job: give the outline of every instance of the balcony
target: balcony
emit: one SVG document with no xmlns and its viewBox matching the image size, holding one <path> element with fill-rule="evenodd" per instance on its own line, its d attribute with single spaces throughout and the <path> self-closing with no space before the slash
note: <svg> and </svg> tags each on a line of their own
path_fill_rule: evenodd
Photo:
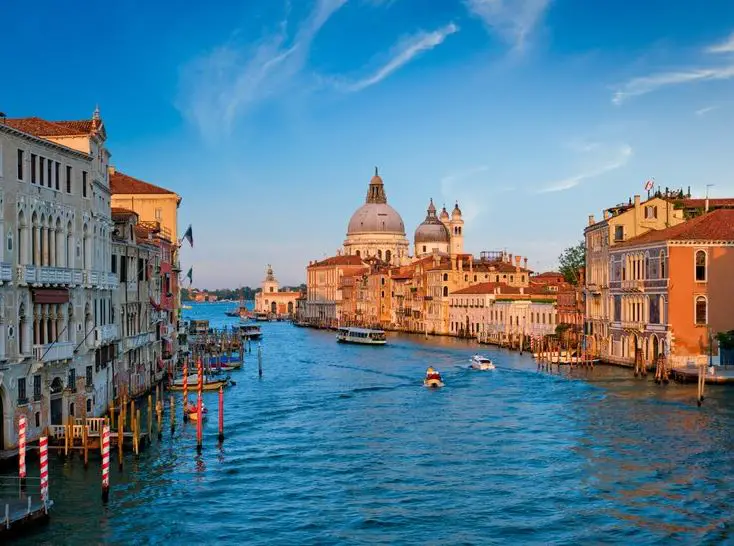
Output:
<svg viewBox="0 0 734 546">
<path fill-rule="evenodd" d="M 117 289 L 119 282 L 116 274 L 110 272 L 89 270 L 83 272 L 84 274 L 84 283 L 85 285 L 104 290 L 113 290 Z"/>
<path fill-rule="evenodd" d="M 12 281 L 12 268 L 10 263 L 0 262 L 0 285 L 3 282 Z"/>
<path fill-rule="evenodd" d="M 148 344 L 151 340 L 151 334 L 147 332 L 125 338 L 123 345 L 123 350 L 126 352 L 133 350 Z"/>
<path fill-rule="evenodd" d="M 622 329 L 627 330 L 631 330 L 644 331 L 647 324 L 643 321 L 626 321 L 622 320 L 620 324 Z"/>
<path fill-rule="evenodd" d="M 79 271 L 70 268 L 27 265 L 18 266 L 17 278 L 20 284 L 29 284 L 35 286 L 45 285 L 46 286 L 74 286 L 77 280 L 81 281 L 79 276 L 74 274 Z"/>
<path fill-rule="evenodd" d="M 100 326 L 95 327 L 94 340 L 95 347 L 106 345 L 118 339 L 119 328 L 117 324 L 108 324 Z"/>
<path fill-rule="evenodd" d="M 35 345 L 33 347 L 33 355 L 36 360 L 44 362 L 48 362 L 62 360 L 67 360 L 73 358 L 74 342 L 58 342 L 53 344 Z"/>
<path fill-rule="evenodd" d="M 644 291 L 645 285 L 645 281 L 640 279 L 630 279 L 626 280 L 621 280 L 621 289 L 627 291 L 631 291 L 640 292 Z"/>
</svg>

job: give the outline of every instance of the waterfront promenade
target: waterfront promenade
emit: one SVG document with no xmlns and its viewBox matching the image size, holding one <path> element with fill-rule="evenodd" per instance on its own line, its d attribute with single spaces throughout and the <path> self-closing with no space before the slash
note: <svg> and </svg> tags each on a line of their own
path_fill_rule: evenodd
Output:
<svg viewBox="0 0 734 546">
<path fill-rule="evenodd" d="M 734 426 L 734 398 L 730 389 L 710 387 L 704 407 L 695 406 L 695 385 L 656 386 L 651 380 L 635 380 L 629 370 L 608 367 L 540 372 L 531 357 L 486 346 L 480 347 L 498 363 L 496 372 L 477 372 L 466 369 L 477 344 L 463 340 L 390 335 L 386 347 L 337 345 L 333 332 L 293 327 L 290 323 L 262 323 L 264 377 L 259 381 L 254 348 L 243 370 L 232 374 L 237 383 L 226 395 L 226 440 L 220 448 L 216 441 L 216 417 L 206 421 L 204 450 L 196 455 L 194 426 L 181 424 L 136 458 L 129 454 L 122 474 L 113 464 L 111 500 L 105 508 L 101 502 L 98 462 L 85 471 L 81 461 L 51 458 L 50 491 L 56 504 L 48 526 L 18 543 L 112 543 L 289 544 L 624 543 L 649 544 L 678 539 L 685 543 L 722 543 L 731 524 L 731 492 L 734 480 L 726 470 L 734 461 L 730 432 Z M 429 363 L 442 371 L 447 387 L 436 392 L 421 387 L 422 376 Z M 200 304 L 188 313 L 216 318 L 221 326 L 227 305 Z M 205 394 L 206 405 L 215 407 L 216 394 Z"/>
</svg>

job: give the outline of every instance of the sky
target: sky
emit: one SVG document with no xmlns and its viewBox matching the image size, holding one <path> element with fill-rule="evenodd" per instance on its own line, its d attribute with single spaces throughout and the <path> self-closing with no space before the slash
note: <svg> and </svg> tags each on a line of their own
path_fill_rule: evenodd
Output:
<svg viewBox="0 0 734 546">
<path fill-rule="evenodd" d="M 734 195 L 731 127 L 734 117 L 734 1 L 712 0 L 699 4 L 674 0 L 595 2 L 584 0 L 215 0 L 171 4 L 138 0 L 111 2 L 36 0 L 32 18 L 23 2 L 5 3 L 0 48 L 4 76 L 0 91 L 0 110 L 10 117 L 37 116 L 48 119 L 88 118 L 98 104 L 116 169 L 180 193 L 179 230 L 193 225 L 194 248 L 182 247 L 182 270 L 193 267 L 194 287 L 215 288 L 259 284 L 269 263 L 283 285 L 304 283 L 307 261 L 334 255 L 343 242 L 350 215 L 363 203 L 375 165 L 383 178 L 389 203 L 401 213 L 409 239 L 425 215 L 429 198 L 450 208 L 457 200 L 465 215 L 465 251 L 501 250 L 528 257 L 531 270 L 554 269 L 561 250 L 581 240 L 588 216 L 642 193 L 649 178 L 659 187 L 690 188 L 693 194 L 721 197 Z"/>
</svg>

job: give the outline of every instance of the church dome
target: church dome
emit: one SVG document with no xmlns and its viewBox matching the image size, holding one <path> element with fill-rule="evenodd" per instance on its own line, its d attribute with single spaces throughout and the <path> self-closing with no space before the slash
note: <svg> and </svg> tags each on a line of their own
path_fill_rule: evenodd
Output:
<svg viewBox="0 0 734 546">
<path fill-rule="evenodd" d="M 449 219 L 449 215 L 444 205 L 440 214 L 440 215 L 439 219 L 443 222 L 444 221 L 448 221 Z"/>
<path fill-rule="evenodd" d="M 436 210 L 431 199 L 425 220 L 419 225 L 415 232 L 414 238 L 415 244 L 430 243 L 450 243 L 450 234 L 444 225 L 436 216 Z"/>
<path fill-rule="evenodd" d="M 458 218 L 461 217 L 462 213 L 461 210 L 458 205 L 458 202 L 456 202 L 455 206 L 452 212 L 452 219 Z"/>
<path fill-rule="evenodd" d="M 404 223 L 399 213 L 388 204 L 382 180 L 375 167 L 375 173 L 370 182 L 365 204 L 355 211 L 349 222 L 347 236 L 364 233 L 373 233 L 377 232 L 389 234 L 405 235 Z"/>
</svg>

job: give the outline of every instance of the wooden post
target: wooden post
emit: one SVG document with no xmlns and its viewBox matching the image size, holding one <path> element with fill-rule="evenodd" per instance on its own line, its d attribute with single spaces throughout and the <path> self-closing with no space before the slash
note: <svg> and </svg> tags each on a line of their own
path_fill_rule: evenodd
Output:
<svg viewBox="0 0 734 546">
<path fill-rule="evenodd" d="M 134 447 L 136 456 L 139 455 L 140 430 L 140 409 L 137 409 L 135 417 L 135 424 L 134 437 L 135 443 Z"/>
<path fill-rule="evenodd" d="M 82 439 L 83 445 L 84 463 L 84 467 L 87 468 L 88 466 L 88 428 L 86 422 L 82 427 Z"/>
<path fill-rule="evenodd" d="M 188 359 L 184 362 L 183 369 L 183 409 L 184 421 L 186 421 L 188 417 L 187 415 L 188 397 Z"/>
<path fill-rule="evenodd" d="M 262 348 L 261 344 L 258 344 L 258 373 L 261 378 L 263 374 L 262 369 Z"/>
<path fill-rule="evenodd" d="M 46 511 L 47 513 L 48 489 L 48 439 L 46 436 L 42 436 L 39 441 L 40 451 L 40 488 L 41 497 Z"/>
<path fill-rule="evenodd" d="M 172 433 L 175 429 L 175 403 L 174 396 L 170 394 L 170 420 L 171 431 Z"/>
<path fill-rule="evenodd" d="M 118 428 L 117 432 L 118 450 L 118 457 L 119 469 L 122 470 L 123 468 L 123 460 L 124 456 L 123 452 L 124 444 L 124 417 L 121 412 L 118 417 Z"/>
<path fill-rule="evenodd" d="M 131 431 L 133 428 L 133 422 L 135 419 L 136 414 L 135 407 L 135 403 L 134 399 L 130 401 L 130 415 L 129 424 Z"/>
<path fill-rule="evenodd" d="M 103 427 L 101 439 L 102 449 L 102 496 L 103 502 L 107 503 L 109 496 L 109 458 L 110 436 L 110 428 L 106 423 Z"/>
<path fill-rule="evenodd" d="M 224 400 L 223 387 L 220 386 L 219 393 L 219 434 L 218 438 L 220 443 L 224 441 Z"/>
<path fill-rule="evenodd" d="M 156 404 L 157 425 L 158 435 L 159 440 L 162 436 L 162 418 L 163 404 L 161 399 L 157 397 Z"/>
<path fill-rule="evenodd" d="M 148 396 L 148 409 L 147 413 L 148 433 L 148 441 L 152 440 L 151 439 L 152 429 L 152 422 L 153 412 L 154 408 L 152 402 L 152 396 L 150 393 Z"/>
<path fill-rule="evenodd" d="M 112 423 L 116 422 L 115 421 L 115 411 L 114 402 L 111 402 L 109 407 L 110 421 Z"/>
<path fill-rule="evenodd" d="M 21 485 L 25 483 L 26 475 L 26 416 L 22 414 L 19 418 L 18 429 L 18 443 L 19 465 L 19 477 L 21 481 Z"/>
<path fill-rule="evenodd" d="M 700 408 L 704 399 L 705 376 L 707 367 L 705 362 L 698 365 L 698 381 L 697 400 L 697 404 Z"/>
</svg>

